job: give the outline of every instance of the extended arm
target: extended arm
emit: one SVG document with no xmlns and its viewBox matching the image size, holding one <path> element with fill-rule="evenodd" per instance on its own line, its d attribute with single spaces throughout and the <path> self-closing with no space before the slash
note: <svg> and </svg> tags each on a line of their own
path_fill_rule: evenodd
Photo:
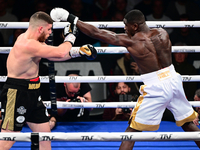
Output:
<svg viewBox="0 0 200 150">
<path fill-rule="evenodd" d="M 79 18 L 71 14 L 69 14 L 69 12 L 61 8 L 55 8 L 53 9 L 52 9 L 50 14 L 52 19 L 55 21 L 67 21 L 71 23 L 76 25 L 83 33 L 91 37 L 105 42 L 110 44 L 115 45 L 127 47 L 131 44 L 132 40 L 125 34 L 117 34 L 113 32 L 104 29 L 100 29 L 90 24 L 83 22 L 77 19 Z"/>
<path fill-rule="evenodd" d="M 80 30 L 81 31 L 85 34 L 91 37 L 92 38 L 94 38 L 102 41 L 113 45 L 126 46 L 125 43 L 125 39 L 126 41 L 127 35 L 125 34 L 117 34 L 111 31 L 103 29 L 100 29 L 92 25 L 79 20 L 77 22 L 77 26 Z"/>
</svg>

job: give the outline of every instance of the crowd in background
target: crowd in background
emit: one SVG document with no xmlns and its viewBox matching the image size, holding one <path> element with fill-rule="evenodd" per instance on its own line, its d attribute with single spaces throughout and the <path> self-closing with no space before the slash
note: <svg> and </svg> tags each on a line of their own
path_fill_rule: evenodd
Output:
<svg viewBox="0 0 200 150">
<path fill-rule="evenodd" d="M 122 21 L 127 12 L 133 9 L 138 9 L 143 12 L 147 21 L 200 21 L 200 2 L 197 0 L 167 0 L 169 1 L 161 0 L 61 0 L 57 1 L 53 0 L 0 0 L 0 22 L 28 22 L 31 15 L 37 11 L 43 11 L 49 14 L 51 9 L 55 7 L 61 7 L 67 10 L 71 13 L 77 16 L 84 21 Z M 94 61 L 100 62 L 103 70 L 104 75 L 140 75 L 136 64 L 129 54 L 100 54 Z M 197 53 L 173 53 L 173 63 L 177 72 L 183 75 L 200 75 L 200 55 Z M 200 46 L 200 29 L 196 28 L 166 28 L 173 46 Z M 19 35 L 25 31 L 25 29 L 0 29 L 0 46 L 12 46 Z M 80 32 L 75 42 L 74 46 L 81 46 L 90 43 L 97 47 L 107 47 L 114 46 L 91 38 Z M 186 95 L 186 97 L 193 102 L 194 98 L 195 92 L 200 86 L 199 82 L 184 82 L 183 84 Z M 142 83 L 132 83 L 127 86 L 131 89 L 127 91 L 132 95 L 131 99 L 135 101 L 139 95 L 139 88 Z M 4 76 L 7 74 L 6 69 L 6 64 L 7 54 L 0 54 L 0 76 Z M 54 35 L 54 45 L 58 45 L 63 42 L 62 32 L 61 28 L 53 31 Z M 113 99 L 110 97 L 116 97 L 116 88 L 118 86 L 111 83 L 107 85 L 108 95 L 108 99 Z M 41 63 L 40 75 L 48 75 L 48 68 Z M 121 28 L 110 28 L 113 32 L 120 33 L 125 31 Z M 69 60 L 69 62 L 74 61 L 88 61 L 81 58 L 75 59 Z M 43 93 L 48 94 L 49 92 L 48 88 L 45 85 Z M 115 115 L 110 117 L 110 120 L 118 120 Z M 106 117 L 104 112 L 104 119 L 109 121 L 109 116 Z M 4 84 L 0 83 L 0 90 Z M 123 120 L 129 118 L 122 116 Z M 115 110 L 112 110 L 112 114 L 115 114 Z M 119 98 L 118 98 L 113 101 L 119 101 Z"/>
</svg>

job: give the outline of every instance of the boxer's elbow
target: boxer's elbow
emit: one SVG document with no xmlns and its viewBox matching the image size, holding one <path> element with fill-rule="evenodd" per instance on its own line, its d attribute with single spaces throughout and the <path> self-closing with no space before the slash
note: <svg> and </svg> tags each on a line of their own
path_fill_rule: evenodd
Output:
<svg viewBox="0 0 200 150">
<path fill-rule="evenodd" d="M 64 59 L 70 57 L 69 52 L 70 51 L 66 52 L 63 52 L 59 54 L 59 57 L 60 59 Z"/>
<path fill-rule="evenodd" d="M 51 57 L 46 58 L 51 61 L 64 61 L 72 58 L 71 57 L 69 54 L 70 53 L 63 53 L 61 54 L 62 53 L 55 55 L 57 56 Z"/>
<path fill-rule="evenodd" d="M 56 58 L 60 59 L 66 56 L 67 55 L 66 51 L 63 51 L 59 50 L 59 52 L 58 50 L 54 56 L 54 58 Z M 69 53 L 69 52 L 68 51 L 68 53 Z"/>
<path fill-rule="evenodd" d="M 55 61 L 61 61 L 66 59 L 66 60 L 70 58 L 69 53 L 70 52 L 62 51 L 57 51 L 55 55 L 54 53 L 54 55 L 47 58 L 48 60 Z"/>
<path fill-rule="evenodd" d="M 65 56 L 69 55 L 69 51 L 62 51 L 64 52 L 60 52 L 59 57 L 62 58 L 67 57 Z"/>
</svg>

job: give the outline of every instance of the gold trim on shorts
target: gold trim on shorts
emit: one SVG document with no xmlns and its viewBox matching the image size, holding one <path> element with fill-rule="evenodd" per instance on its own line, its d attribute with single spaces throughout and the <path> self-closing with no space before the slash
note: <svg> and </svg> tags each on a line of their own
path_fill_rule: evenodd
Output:
<svg viewBox="0 0 200 150">
<path fill-rule="evenodd" d="M 16 98 L 17 90 L 15 89 L 10 89 L 9 87 L 7 94 L 7 102 L 6 109 L 5 118 L 3 123 L 2 128 L 5 129 L 7 128 L 9 130 L 13 131 L 14 129 L 14 113 Z M 7 127 L 8 124 L 8 128 Z"/>
<path fill-rule="evenodd" d="M 131 115 L 129 121 L 130 127 L 137 130 L 142 131 L 153 131 L 158 130 L 159 126 L 159 124 L 157 125 L 147 125 L 140 123 L 136 122 L 135 119 L 137 113 L 139 108 L 142 103 L 144 99 L 144 96 L 148 94 L 144 91 L 144 89 L 146 86 L 147 85 L 142 85 L 141 88 L 141 92 L 143 92 L 143 95 L 140 95 L 138 99 L 138 101 L 134 109 L 134 110 Z"/>
<path fill-rule="evenodd" d="M 159 124 L 157 125 L 148 125 L 136 122 L 134 119 L 133 121 L 131 121 L 130 127 L 137 130 L 142 131 L 153 131 L 158 130 L 160 125 Z"/>
<path fill-rule="evenodd" d="M 178 126 L 182 126 L 184 123 L 193 121 L 198 115 L 198 113 L 194 111 L 195 112 L 191 113 L 193 114 L 188 117 L 182 120 L 178 121 L 176 121 L 176 125 Z"/>
</svg>

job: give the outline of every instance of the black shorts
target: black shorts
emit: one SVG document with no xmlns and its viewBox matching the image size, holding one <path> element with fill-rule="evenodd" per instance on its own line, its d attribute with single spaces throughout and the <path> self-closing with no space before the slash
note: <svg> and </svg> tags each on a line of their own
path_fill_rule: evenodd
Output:
<svg viewBox="0 0 200 150">
<path fill-rule="evenodd" d="M 3 88 L 1 95 L 1 104 L 2 121 L 1 128 L 6 129 L 7 124 L 8 126 L 8 130 L 15 131 L 21 131 L 23 126 L 25 122 L 39 123 L 43 123 L 48 122 L 48 115 L 47 110 L 43 103 L 41 99 L 40 86 L 40 82 L 39 77 L 32 79 L 29 80 L 25 79 L 20 79 L 10 78 L 8 77 Z"/>
</svg>

